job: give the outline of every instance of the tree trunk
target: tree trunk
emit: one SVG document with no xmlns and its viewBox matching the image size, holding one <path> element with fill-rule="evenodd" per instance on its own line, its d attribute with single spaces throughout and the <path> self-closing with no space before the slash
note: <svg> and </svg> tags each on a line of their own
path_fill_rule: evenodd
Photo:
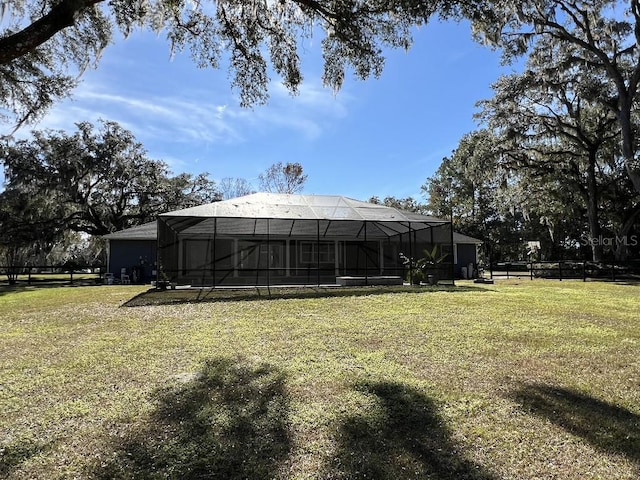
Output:
<svg viewBox="0 0 640 480">
<path fill-rule="evenodd" d="M 629 240 L 628 236 L 637 219 L 640 215 L 640 206 L 638 206 L 629 216 L 624 222 L 617 234 L 616 242 L 615 259 L 617 261 L 626 261 L 628 257 L 628 246 Z"/>
<path fill-rule="evenodd" d="M 635 190 L 640 194 L 640 161 L 635 157 L 634 138 L 634 130 L 631 115 L 633 104 L 632 100 L 628 98 L 628 95 L 624 95 L 623 92 L 619 92 L 620 98 L 620 110 L 617 114 L 621 129 L 622 151 L 626 170 L 633 185 Z"/>
<path fill-rule="evenodd" d="M 601 231 L 599 223 L 598 206 L 598 193 L 596 173 L 596 154 L 597 150 L 593 149 L 589 151 L 589 156 L 587 172 L 587 213 L 588 217 L 589 231 L 592 240 L 592 260 L 595 262 L 601 262 L 603 254 L 603 246 L 596 240 L 600 238 Z"/>
<path fill-rule="evenodd" d="M 47 41 L 57 33 L 62 30 L 73 25 L 76 17 L 80 12 L 104 0 L 64 0 L 52 7 L 47 14 L 13 35 L 0 39 L 0 64 L 5 65 L 35 49 Z"/>
</svg>

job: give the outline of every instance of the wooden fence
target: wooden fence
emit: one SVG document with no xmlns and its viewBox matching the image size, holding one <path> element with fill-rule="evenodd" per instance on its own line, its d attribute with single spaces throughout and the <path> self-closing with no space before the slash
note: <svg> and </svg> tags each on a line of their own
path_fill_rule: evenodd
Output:
<svg viewBox="0 0 640 480">
<path fill-rule="evenodd" d="M 5 278 L 0 278 L 0 283 L 21 284 L 75 284 L 79 283 L 94 284 L 102 283 L 104 274 L 102 267 L 88 266 L 75 266 L 71 267 L 67 266 L 6 266 L 0 265 L 0 275 Z"/>
<path fill-rule="evenodd" d="M 491 278 L 531 278 L 545 278 L 562 280 L 567 279 L 581 279 L 585 282 L 589 279 L 612 280 L 610 281 L 627 280 L 640 281 L 640 260 L 635 260 L 623 262 L 562 261 L 514 262 L 491 262 L 489 272 Z"/>
</svg>

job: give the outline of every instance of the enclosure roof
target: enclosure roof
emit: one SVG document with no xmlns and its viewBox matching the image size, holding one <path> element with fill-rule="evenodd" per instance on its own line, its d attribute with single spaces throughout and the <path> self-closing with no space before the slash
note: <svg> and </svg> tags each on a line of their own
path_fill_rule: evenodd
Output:
<svg viewBox="0 0 640 480">
<path fill-rule="evenodd" d="M 157 223 L 154 221 L 140 226 L 132 227 L 128 229 L 112 233 L 107 235 L 103 237 L 110 240 L 144 240 L 155 241 L 157 238 Z M 453 244 L 480 244 L 484 242 L 478 239 L 455 232 L 453 232 Z"/>
<path fill-rule="evenodd" d="M 112 233 L 104 236 L 103 238 L 110 240 L 149 240 L 153 241 L 157 239 L 157 222 L 153 221 L 148 223 Z"/>
<path fill-rule="evenodd" d="M 144 240 L 155 241 L 157 238 L 157 223 L 154 221 L 138 226 L 106 235 L 104 238 L 111 240 Z M 457 232 L 453 232 L 453 243 L 458 244 L 480 244 L 484 242 L 483 241 Z"/>
<path fill-rule="evenodd" d="M 448 221 L 434 217 L 398 210 L 391 207 L 355 200 L 347 197 L 334 195 L 305 195 L 266 193 L 262 192 L 237 198 L 166 213 L 159 216 L 166 217 L 243 218 L 309 220 L 341 220 L 387 222 L 418 222 L 438 225 L 448 223 Z"/>
</svg>

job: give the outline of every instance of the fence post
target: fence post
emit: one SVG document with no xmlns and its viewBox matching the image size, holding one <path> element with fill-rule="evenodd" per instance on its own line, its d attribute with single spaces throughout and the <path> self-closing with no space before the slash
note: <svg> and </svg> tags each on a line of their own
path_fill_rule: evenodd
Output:
<svg viewBox="0 0 640 480">
<path fill-rule="evenodd" d="M 583 278 L 583 282 L 586 282 L 587 277 L 586 270 L 586 261 L 583 261 L 582 264 Z"/>
<path fill-rule="evenodd" d="M 530 272 L 530 280 L 533 280 L 533 263 L 531 260 L 529 264 Z"/>
<path fill-rule="evenodd" d="M 562 261 L 560 261 L 558 262 L 559 270 L 559 281 L 562 281 Z"/>
<path fill-rule="evenodd" d="M 615 262 L 612 262 L 611 266 L 612 274 L 612 281 L 614 282 L 616 281 L 615 270 Z"/>
</svg>

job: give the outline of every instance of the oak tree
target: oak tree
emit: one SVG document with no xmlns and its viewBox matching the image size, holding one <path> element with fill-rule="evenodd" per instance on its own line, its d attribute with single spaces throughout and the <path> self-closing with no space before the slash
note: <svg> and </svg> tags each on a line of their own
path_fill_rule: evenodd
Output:
<svg viewBox="0 0 640 480">
<path fill-rule="evenodd" d="M 562 59 L 562 70 L 567 71 L 587 68 L 605 80 L 599 85 L 591 85 L 594 99 L 615 116 L 620 130 L 620 146 L 625 169 L 636 191 L 640 193 L 640 160 L 638 153 L 637 124 L 634 120 L 640 79 L 640 0 L 506 0 L 498 2 L 479 2 L 477 11 L 472 20 L 474 31 L 478 39 L 502 48 L 505 61 L 511 61 L 527 54 L 541 41 L 545 41 L 550 48 L 546 51 L 550 56 L 559 55 Z"/>
<path fill-rule="evenodd" d="M 219 200 L 219 195 L 207 174 L 194 175 L 182 173 L 173 177 L 166 163 L 148 158 L 146 152 L 130 132 L 114 122 L 102 122 L 98 129 L 88 122 L 77 123 L 78 130 L 74 134 L 52 131 L 34 131 L 32 139 L 3 142 L 0 146 L 0 161 L 4 162 L 7 187 L 10 192 L 31 192 L 58 208 L 50 217 L 50 221 L 63 224 L 68 229 L 93 235 L 102 235 L 154 220 L 157 214 Z"/>
<path fill-rule="evenodd" d="M 436 10 L 442 15 L 453 15 L 457 3 L 440 0 L 378 0 L 374 1 L 348 0 L 228 0 L 224 1 L 204 0 L 197 2 L 186 0 L 0 0 L 7 26 L 0 34 L 0 101 L 7 114 L 14 113 L 21 122 L 37 117 L 53 102 L 70 93 L 83 69 L 98 64 L 102 50 L 113 40 L 117 29 L 126 36 L 135 29 L 149 29 L 165 35 L 172 53 L 188 49 L 197 67 L 228 68 L 232 85 L 239 93 L 242 106 L 265 102 L 268 96 L 269 72 L 273 71 L 294 94 L 302 80 L 300 53 L 306 40 L 320 38 L 324 66 L 323 81 L 330 88 L 339 89 L 349 68 L 360 78 L 380 75 L 384 63 L 383 50 L 387 47 L 408 48 L 412 42 L 411 27 L 423 24 Z"/>
<path fill-rule="evenodd" d="M 493 86 L 495 97 L 478 103 L 483 109 L 478 116 L 501 137 L 502 163 L 507 167 L 521 172 L 525 170 L 530 174 L 553 183 L 560 177 L 566 189 L 570 188 L 579 201 L 583 200 L 589 233 L 592 238 L 598 238 L 601 233 L 600 209 L 602 192 L 614 176 L 608 167 L 611 154 L 620 133 L 616 118 L 610 110 L 603 107 L 597 99 L 608 86 L 601 73 L 586 67 L 566 68 L 564 54 L 549 38 L 541 38 L 530 53 L 523 73 L 502 76 Z M 602 246 L 594 245 L 592 259 L 599 262 L 602 257 Z"/>
</svg>

